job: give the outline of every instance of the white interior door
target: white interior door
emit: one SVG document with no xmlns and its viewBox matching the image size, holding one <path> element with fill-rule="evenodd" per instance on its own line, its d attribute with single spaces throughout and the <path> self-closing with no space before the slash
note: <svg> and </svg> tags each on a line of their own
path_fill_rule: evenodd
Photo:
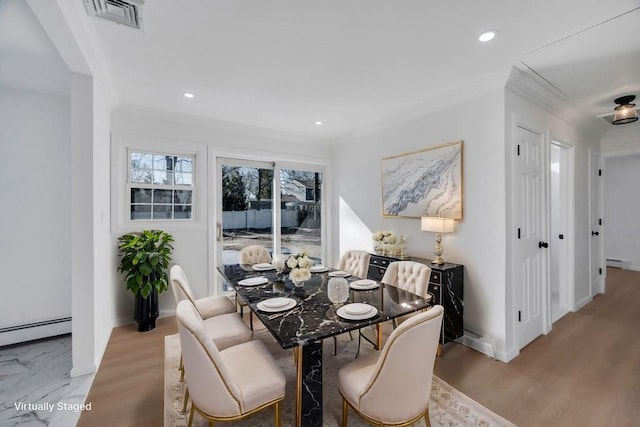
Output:
<svg viewBox="0 0 640 427">
<path fill-rule="evenodd" d="M 604 292 L 604 257 L 602 253 L 601 213 L 600 192 L 601 174 L 600 157 L 600 153 L 589 150 L 590 166 L 590 178 L 589 182 L 590 190 L 590 223 L 591 227 L 590 250 L 590 275 L 591 281 L 590 292 L 590 296 Z"/>
<path fill-rule="evenodd" d="M 546 164 L 545 139 L 544 134 L 518 126 L 516 132 L 516 181 L 517 205 L 516 222 L 518 229 L 518 236 L 516 246 L 516 288 L 519 295 L 518 320 L 519 344 L 521 349 L 545 331 L 546 299 L 548 286 L 546 217 L 545 196 L 545 177 L 544 173 Z"/>
</svg>

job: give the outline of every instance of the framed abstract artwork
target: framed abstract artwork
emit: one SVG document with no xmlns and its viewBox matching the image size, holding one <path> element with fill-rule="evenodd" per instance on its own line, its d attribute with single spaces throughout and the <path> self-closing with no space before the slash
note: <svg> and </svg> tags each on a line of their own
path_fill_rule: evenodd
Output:
<svg viewBox="0 0 640 427">
<path fill-rule="evenodd" d="M 426 216 L 462 219 L 462 161 L 463 141 L 455 141 L 417 151 L 384 158 L 381 161 L 382 193 L 382 215 L 386 217 L 419 217 Z"/>
</svg>

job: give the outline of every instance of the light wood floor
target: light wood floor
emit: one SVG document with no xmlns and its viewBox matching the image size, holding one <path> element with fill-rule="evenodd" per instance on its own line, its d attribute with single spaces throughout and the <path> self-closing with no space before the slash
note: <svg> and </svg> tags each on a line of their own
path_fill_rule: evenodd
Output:
<svg viewBox="0 0 640 427">
<path fill-rule="evenodd" d="M 519 356 L 507 364 L 493 360 L 473 350 L 455 343 L 446 344 L 442 357 L 437 360 L 435 371 L 439 377 L 500 415 L 520 426 L 640 426 L 640 286 L 640 273 L 608 268 L 607 293 L 596 298 L 579 312 L 569 314 L 555 323 L 551 333 L 537 339 L 522 350 Z M 87 400 L 92 403 L 92 411 L 81 414 L 78 426 L 161 426 L 163 422 L 163 354 L 164 336 L 178 332 L 174 317 L 158 320 L 156 330 L 139 334 L 133 325 L 115 328 Z"/>
</svg>

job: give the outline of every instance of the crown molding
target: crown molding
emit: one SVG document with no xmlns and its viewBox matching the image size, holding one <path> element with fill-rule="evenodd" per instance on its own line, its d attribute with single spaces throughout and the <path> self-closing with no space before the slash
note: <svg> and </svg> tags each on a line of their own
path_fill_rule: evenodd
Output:
<svg viewBox="0 0 640 427">
<path fill-rule="evenodd" d="M 408 109 L 387 116 L 375 122 L 350 131 L 332 139 L 333 145 L 337 145 L 357 137 L 369 134 L 389 128 L 444 109 L 458 105 L 462 103 L 471 101 L 476 98 L 492 91 L 503 89 L 509 76 L 509 69 L 504 69 L 499 71 L 475 80 L 450 91 L 443 92 L 416 105 Z"/>
<path fill-rule="evenodd" d="M 548 112 L 571 124 L 576 124 L 584 120 L 584 116 L 575 110 L 568 106 L 568 97 L 563 93 L 534 72 L 524 63 L 513 65 L 506 87 L 509 90 Z"/>
<path fill-rule="evenodd" d="M 181 113 L 149 107 L 142 105 L 121 103 L 115 108 L 114 113 L 119 114 L 123 113 L 136 115 L 138 117 L 168 122 L 237 134 L 257 137 L 285 142 L 301 143 L 326 147 L 326 140 L 311 138 L 297 134 L 284 132 L 216 119 L 208 117 Z"/>
</svg>

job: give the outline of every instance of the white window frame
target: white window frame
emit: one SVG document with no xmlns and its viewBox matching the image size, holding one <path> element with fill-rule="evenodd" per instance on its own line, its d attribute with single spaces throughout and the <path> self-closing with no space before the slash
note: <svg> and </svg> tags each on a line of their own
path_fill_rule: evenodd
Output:
<svg viewBox="0 0 640 427">
<path fill-rule="evenodd" d="M 196 174 L 195 165 L 195 156 L 167 152 L 145 151 L 127 148 L 127 175 L 126 190 L 127 204 L 129 211 L 129 219 L 136 222 L 149 221 L 156 223 L 163 221 L 167 221 L 178 222 L 178 221 L 187 222 L 193 221 L 194 209 L 196 205 L 195 194 L 195 178 Z M 191 191 L 191 216 L 187 218 L 139 219 L 135 219 L 131 218 L 131 209 L 134 204 L 131 198 L 131 190 L 135 188 L 144 189 L 153 191 L 158 190 L 181 191 Z M 133 153 L 146 154 L 155 156 L 156 155 L 186 158 L 190 159 L 192 163 L 192 172 L 191 170 L 192 179 L 190 185 L 167 184 L 163 184 L 139 182 L 131 182 L 132 168 L 131 158 Z M 172 211 L 176 204 L 174 199 L 171 204 L 157 203 L 152 202 L 148 204 L 151 209 L 150 214 L 153 218 L 153 208 L 157 205 L 168 205 L 172 207 Z"/>
<path fill-rule="evenodd" d="M 207 200 L 206 195 L 207 179 L 206 172 L 208 155 L 206 145 L 189 143 L 173 140 L 113 134 L 112 139 L 112 222 L 112 232 L 119 233 L 154 228 L 160 228 L 164 230 L 199 230 L 206 229 Z M 160 153 L 175 156 L 193 158 L 193 186 L 179 186 L 183 189 L 192 189 L 192 219 L 166 219 L 132 220 L 130 215 L 131 203 L 131 190 L 132 184 L 129 180 L 130 167 L 129 158 L 131 152 Z M 147 184 L 133 184 L 133 187 L 143 187 Z M 156 185 L 151 187 L 156 188 L 161 187 Z"/>
</svg>

